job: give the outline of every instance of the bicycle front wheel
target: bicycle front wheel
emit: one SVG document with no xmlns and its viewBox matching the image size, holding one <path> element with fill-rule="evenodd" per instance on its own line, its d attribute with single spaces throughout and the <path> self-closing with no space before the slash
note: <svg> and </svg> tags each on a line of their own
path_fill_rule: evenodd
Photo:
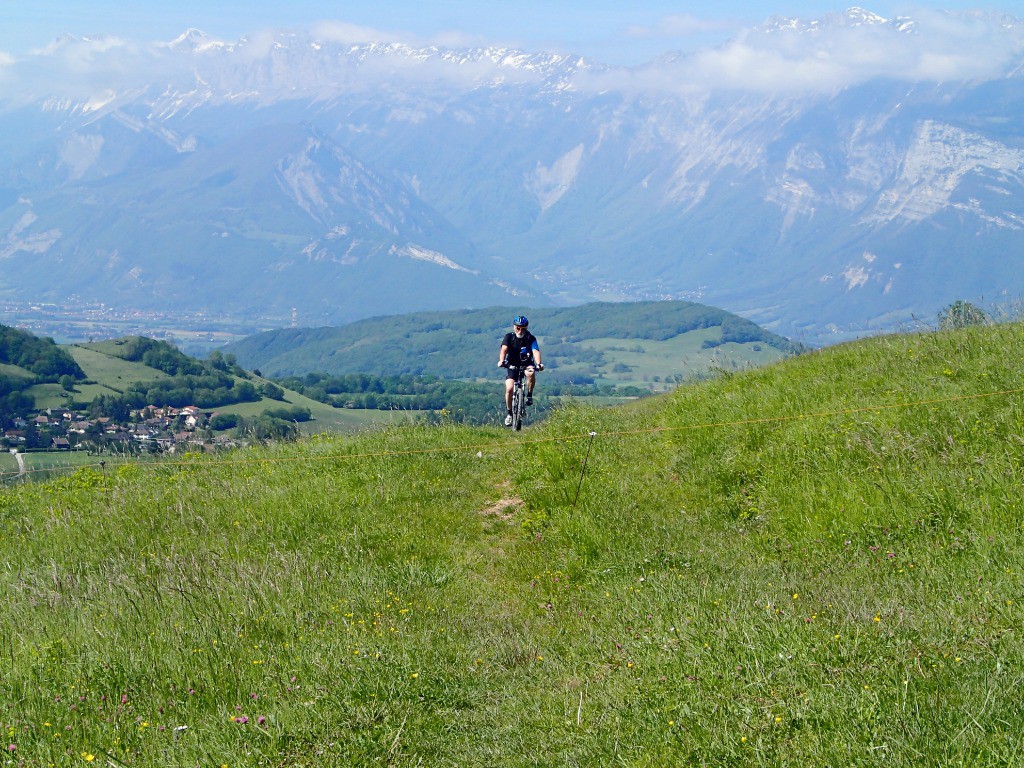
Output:
<svg viewBox="0 0 1024 768">
<path fill-rule="evenodd" d="M 525 394 L 522 385 L 516 387 L 515 397 L 515 401 L 513 405 L 513 428 L 518 431 L 522 429 L 526 409 L 525 402 Z"/>
</svg>

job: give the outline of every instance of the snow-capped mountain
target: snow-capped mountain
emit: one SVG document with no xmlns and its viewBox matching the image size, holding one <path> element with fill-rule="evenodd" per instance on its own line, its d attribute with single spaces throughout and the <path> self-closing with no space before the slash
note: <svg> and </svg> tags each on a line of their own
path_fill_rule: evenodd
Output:
<svg viewBox="0 0 1024 768">
<path fill-rule="evenodd" d="M 775 330 L 811 341 L 840 338 L 931 316 L 954 299 L 1019 298 L 1024 290 L 1015 256 L 1024 242 L 1024 27 L 1016 18 L 980 14 L 890 19 L 855 9 L 814 20 L 773 18 L 714 50 L 666 55 L 640 68 L 614 68 L 576 57 L 492 48 L 458 49 L 353 39 L 333 26 L 221 42 L 192 29 L 170 43 L 147 46 L 104 38 L 63 38 L 30 60 L 10 65 L 0 119 L 0 290 L 45 299 L 71 292 L 129 306 L 221 306 L 239 311 L 303 306 L 303 316 L 329 324 L 384 312 L 516 302 L 531 304 L 656 297 L 693 298 L 739 312 Z"/>
</svg>

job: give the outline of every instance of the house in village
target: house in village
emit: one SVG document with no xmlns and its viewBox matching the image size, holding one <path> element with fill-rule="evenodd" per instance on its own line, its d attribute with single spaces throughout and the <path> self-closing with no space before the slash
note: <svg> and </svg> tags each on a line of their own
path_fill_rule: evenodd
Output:
<svg viewBox="0 0 1024 768">
<path fill-rule="evenodd" d="M 213 439 L 201 437 L 198 431 L 207 426 L 213 414 L 193 405 L 180 408 L 148 406 L 131 412 L 130 417 L 123 422 L 105 416 L 89 419 L 86 414 L 63 408 L 51 408 L 30 419 L 19 417 L 12 420 L 16 428 L 0 431 L 0 449 L 42 450 L 109 449 L 120 452 L 137 450 L 160 451 L 204 450 L 215 445 L 219 447 L 237 445 L 231 437 L 220 435 Z"/>
<path fill-rule="evenodd" d="M 22 429 L 9 429 L 4 431 L 3 442 L 7 447 L 14 447 L 26 442 L 26 432 Z"/>
</svg>

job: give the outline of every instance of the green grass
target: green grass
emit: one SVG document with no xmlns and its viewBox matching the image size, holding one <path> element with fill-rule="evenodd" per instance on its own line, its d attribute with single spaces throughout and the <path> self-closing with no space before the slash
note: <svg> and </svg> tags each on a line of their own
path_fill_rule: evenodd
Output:
<svg viewBox="0 0 1024 768">
<path fill-rule="evenodd" d="M 69 393 L 58 384 L 35 384 L 24 391 L 33 398 L 36 410 L 44 410 L 50 408 L 63 408 L 68 407 L 69 398 L 78 396 L 77 394 Z M 109 390 L 104 389 L 103 393 L 110 394 Z"/>
<path fill-rule="evenodd" d="M 125 461 L 135 462 L 152 460 L 148 457 L 129 457 L 107 454 L 101 456 L 81 451 L 48 451 L 36 452 L 21 452 L 27 476 L 33 482 L 66 476 L 69 471 L 84 467 L 90 467 L 96 469 L 112 469 Z M 7 452 L 0 453 L 0 472 L 3 480 L 17 481 L 18 466 L 15 458 Z"/>
<path fill-rule="evenodd" d="M 408 412 L 372 411 L 357 411 L 334 408 L 287 390 L 284 403 L 265 398 L 257 402 L 240 403 L 209 409 L 224 414 L 235 414 L 250 418 L 258 416 L 268 409 L 296 406 L 308 408 L 312 415 L 312 421 L 300 423 L 300 431 L 307 435 L 326 431 L 355 432 L 377 426 L 410 420 L 415 416 Z M 156 381 L 168 378 L 167 374 L 138 362 L 130 362 L 114 356 L 120 349 L 118 339 L 84 345 L 72 345 L 67 349 L 95 384 L 79 384 L 72 395 L 76 401 L 89 401 L 100 395 L 118 394 L 130 384 L 139 381 Z M 55 384 L 34 386 L 29 392 L 35 397 L 38 408 L 66 406 L 68 394 Z M 252 382 L 258 387 L 267 380 L 254 376 Z"/>
<path fill-rule="evenodd" d="M 598 374 L 602 383 L 612 383 L 622 386 L 634 385 L 644 387 L 654 383 L 658 390 L 671 389 L 676 385 L 664 380 L 679 375 L 685 380 L 719 368 L 738 370 L 765 365 L 781 360 L 786 354 L 764 343 L 728 343 L 706 349 L 702 347 L 704 341 L 716 341 L 721 339 L 721 327 L 713 327 L 689 332 L 664 341 L 645 339 L 627 340 L 610 338 L 604 339 L 588 339 L 580 346 L 605 352 L 608 362 L 598 367 Z M 567 366 L 565 370 L 572 370 L 572 366 Z M 657 384 L 655 377 L 663 383 Z"/>
<path fill-rule="evenodd" d="M 139 363 L 130 362 L 113 356 L 105 351 L 114 349 L 114 342 L 98 342 L 87 345 L 71 345 L 64 347 L 88 376 L 89 384 L 76 383 L 74 392 L 69 393 L 57 384 L 37 384 L 26 391 L 34 398 L 36 409 L 67 407 L 69 398 L 77 402 L 90 402 L 98 396 L 121 394 L 131 383 L 139 381 L 155 381 L 167 378 L 167 374 Z"/>
<path fill-rule="evenodd" d="M 93 465 L 103 461 L 110 463 L 114 463 L 114 457 L 91 455 L 84 451 L 48 451 L 44 452 L 30 452 L 21 454 L 27 471 L 36 471 L 79 467 L 83 465 Z"/>
<path fill-rule="evenodd" d="M 8 450 L 0 450 L 0 474 L 4 473 L 17 472 L 18 470 L 18 465 L 14 456 L 10 454 Z"/>
<path fill-rule="evenodd" d="M 211 409 L 224 414 L 235 414 L 248 418 L 256 417 L 268 410 L 296 407 L 309 408 L 312 417 L 310 421 L 298 423 L 300 432 L 307 435 L 329 432 L 351 433 L 385 425 L 405 422 L 414 419 L 421 412 L 409 411 L 362 410 L 337 408 L 306 397 L 291 390 L 285 390 L 285 400 L 279 401 L 264 398 L 257 402 L 234 404 Z M 258 384 L 265 380 L 255 376 L 253 381 Z"/>
<path fill-rule="evenodd" d="M 1024 327 L 1009 325 L 953 333 L 879 338 L 828 349 L 610 410 L 573 403 L 520 434 L 489 428 L 400 426 L 347 438 L 325 436 L 236 453 L 72 473 L 59 480 L 0 491 L 2 609 L 0 618 L 0 714 L 13 759 L 27 766 L 85 764 L 186 766 L 485 765 L 601 765 L 1000 766 L 1020 763 L 1024 730 L 1023 549 L 1024 400 L 1017 390 L 1024 379 Z"/>
<path fill-rule="evenodd" d="M 3 376 L 13 378 L 29 379 L 33 378 L 34 374 L 27 370 L 18 366 L 0 362 L 0 376 Z"/>
<path fill-rule="evenodd" d="M 129 385 L 140 380 L 157 381 L 169 378 L 164 372 L 137 362 L 128 361 L 115 356 L 117 349 L 114 341 L 66 346 L 68 351 L 83 370 L 88 374 L 89 378 L 102 383 L 106 387 L 98 394 L 109 394 L 111 390 L 121 391 Z"/>
</svg>

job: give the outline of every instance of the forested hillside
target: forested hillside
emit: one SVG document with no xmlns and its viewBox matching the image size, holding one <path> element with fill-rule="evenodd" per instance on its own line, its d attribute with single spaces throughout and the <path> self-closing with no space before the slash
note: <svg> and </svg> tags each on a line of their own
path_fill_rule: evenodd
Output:
<svg viewBox="0 0 1024 768">
<path fill-rule="evenodd" d="M 275 376 L 300 375 L 311 372 L 334 374 L 366 373 L 375 375 L 432 374 L 456 378 L 492 377 L 501 337 L 510 327 L 512 318 L 525 310 L 512 307 L 493 307 L 488 309 L 422 313 L 374 318 L 339 327 L 273 330 L 226 346 L 224 351 L 235 355 L 242 366 Z M 669 301 L 625 303 L 595 303 L 574 307 L 529 309 L 530 328 L 541 340 L 549 382 L 563 377 L 576 383 L 593 383 L 615 365 L 613 351 L 630 351 L 629 342 L 663 342 L 704 330 L 696 349 L 719 350 L 720 356 L 742 358 L 745 352 L 770 350 L 772 360 L 799 351 L 800 345 L 780 337 L 743 318 L 723 310 L 691 302 Z M 745 345 L 745 351 L 729 345 Z"/>
<path fill-rule="evenodd" d="M 62 382 L 69 388 L 74 382 L 85 378 L 85 373 L 70 355 L 50 338 L 41 337 L 4 325 L 0 325 L 0 426 L 13 415 L 30 411 L 36 402 L 27 389 L 38 384 Z"/>
</svg>

